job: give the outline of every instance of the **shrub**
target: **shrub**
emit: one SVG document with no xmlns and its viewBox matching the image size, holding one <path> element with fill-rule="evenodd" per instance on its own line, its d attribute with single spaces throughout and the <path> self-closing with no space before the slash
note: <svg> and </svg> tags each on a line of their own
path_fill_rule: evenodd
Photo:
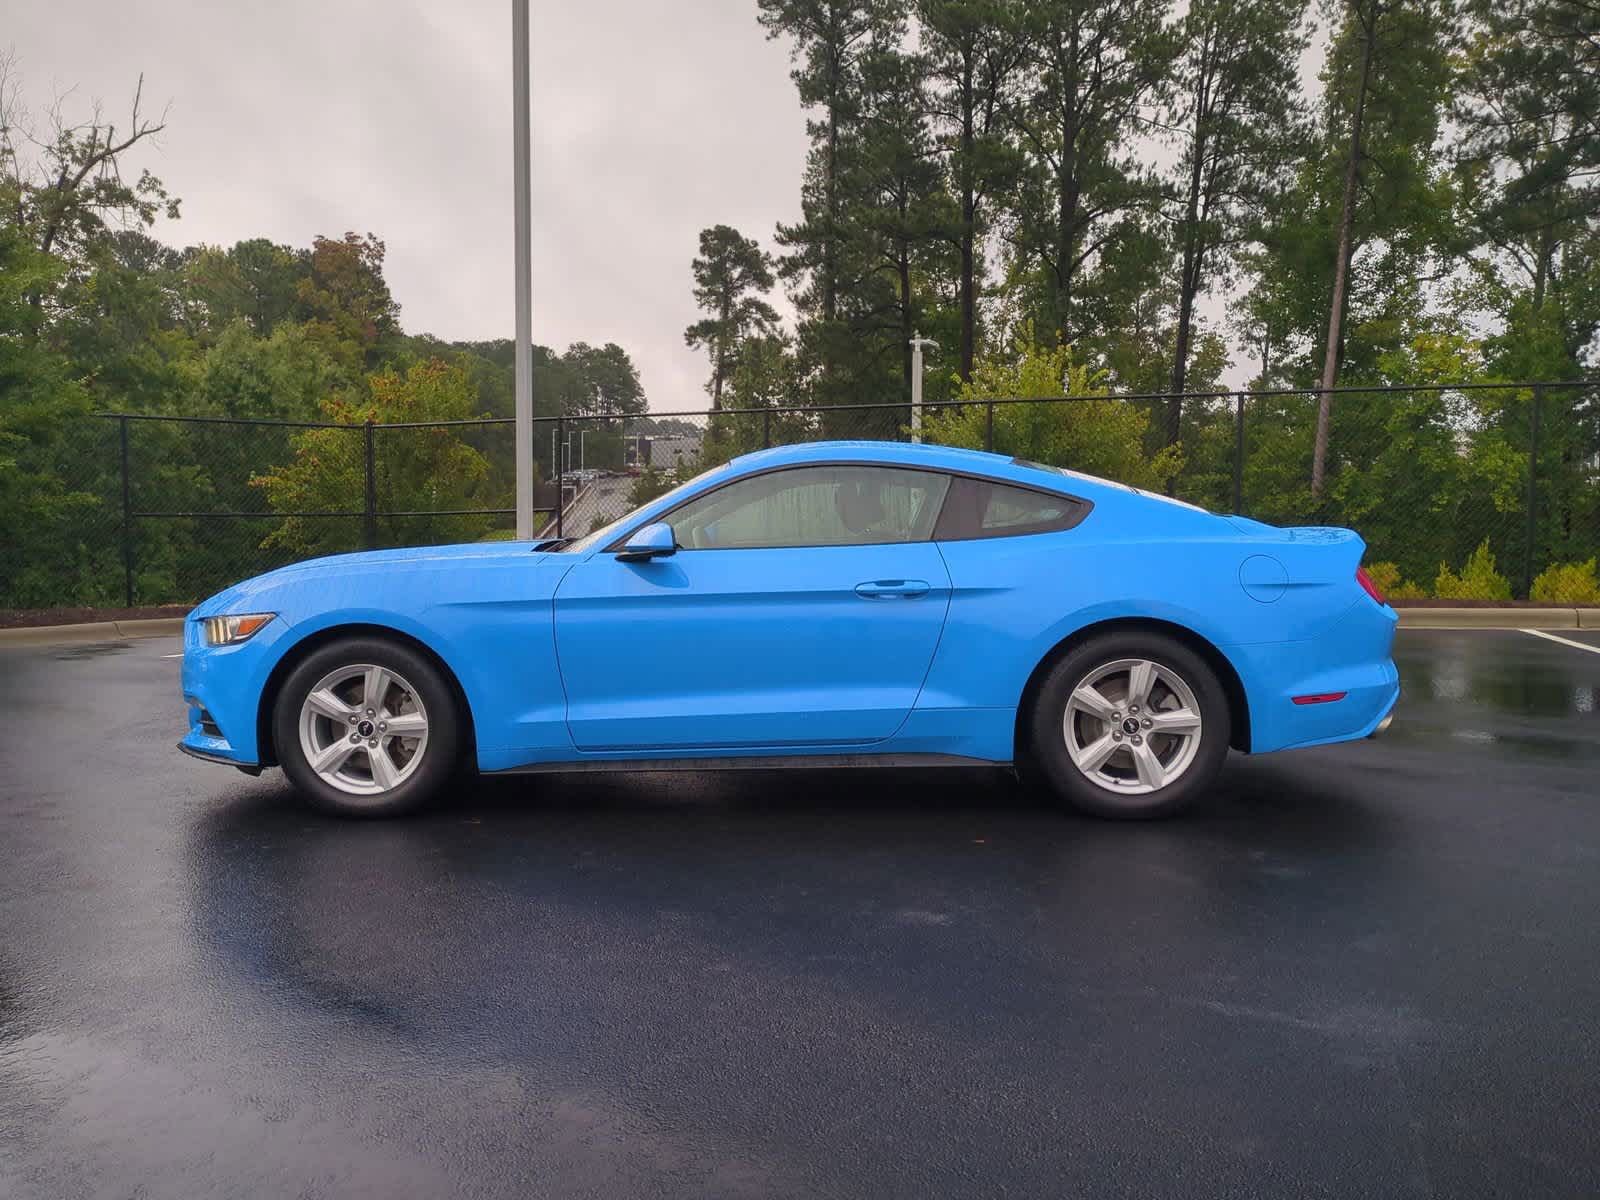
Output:
<svg viewBox="0 0 1600 1200">
<path fill-rule="evenodd" d="M 1383 561 L 1370 564 L 1365 568 L 1368 575 L 1386 599 L 1421 599 L 1426 597 L 1427 593 L 1422 587 L 1403 579 L 1399 567 L 1393 562 Z"/>
<path fill-rule="evenodd" d="M 1567 604 L 1600 604 L 1600 580 L 1597 576 L 1597 558 L 1592 558 L 1582 563 L 1553 564 L 1535 578 L 1532 585 L 1530 599 L 1537 601 Z"/>
<path fill-rule="evenodd" d="M 1141 406 L 1111 399 L 1082 399 L 1066 404 L 996 404 L 993 416 L 993 450 L 999 453 L 1095 474 L 1134 486 L 1162 490 L 1184 465 L 1181 448 L 1170 445 L 1148 456 L 1143 448 L 1150 418 Z M 976 449 L 986 445 L 988 417 L 983 401 L 994 399 L 1108 396 L 1103 374 L 1075 361 L 1071 344 L 1044 347 L 1035 345 L 1031 323 L 1021 325 L 1007 354 L 981 359 L 974 367 L 971 381 L 961 385 L 957 398 L 964 405 L 930 411 L 923 424 L 926 442 Z"/>
<path fill-rule="evenodd" d="M 1442 599 L 1510 600 L 1511 596 L 1509 581 L 1495 569 L 1495 561 L 1487 537 L 1469 557 L 1460 574 L 1456 574 L 1442 561 L 1435 583 L 1435 595 Z"/>
</svg>

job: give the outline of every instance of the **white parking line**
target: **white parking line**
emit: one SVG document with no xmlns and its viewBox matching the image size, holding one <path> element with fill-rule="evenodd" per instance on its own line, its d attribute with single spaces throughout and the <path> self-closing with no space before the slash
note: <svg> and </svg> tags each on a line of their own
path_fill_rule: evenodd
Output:
<svg viewBox="0 0 1600 1200">
<path fill-rule="evenodd" d="M 184 653 L 180 652 L 175 654 L 169 654 L 160 656 L 161 658 L 166 659 L 182 658 Z"/>
<path fill-rule="evenodd" d="M 1544 631 L 1523 628 L 1522 632 L 1568 646 L 1595 653 L 1600 654 L 1600 646 L 1585 643 L 1558 636 Z"/>
</svg>

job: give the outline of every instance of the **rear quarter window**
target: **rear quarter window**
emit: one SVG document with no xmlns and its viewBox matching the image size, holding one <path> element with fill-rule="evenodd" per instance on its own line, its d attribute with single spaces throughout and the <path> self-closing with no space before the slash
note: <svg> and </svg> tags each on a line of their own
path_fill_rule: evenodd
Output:
<svg viewBox="0 0 1600 1200">
<path fill-rule="evenodd" d="M 997 481 L 957 476 L 951 487 L 934 534 L 935 540 L 955 540 L 1022 535 L 1068 529 L 1080 522 L 1091 507 L 1087 502 L 1068 496 Z"/>
</svg>

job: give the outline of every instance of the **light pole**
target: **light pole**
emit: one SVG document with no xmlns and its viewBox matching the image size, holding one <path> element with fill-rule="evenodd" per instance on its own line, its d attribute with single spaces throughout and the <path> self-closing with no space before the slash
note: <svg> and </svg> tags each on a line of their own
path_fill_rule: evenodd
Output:
<svg viewBox="0 0 1600 1200">
<path fill-rule="evenodd" d="M 521 541 L 533 537 L 533 469 L 531 360 L 531 234 L 529 0 L 512 0 L 513 40 L 514 144 L 515 398 L 514 453 L 515 475 L 516 536 Z"/>
<path fill-rule="evenodd" d="M 921 437 L 923 394 L 923 347 L 939 348 L 939 343 L 933 339 L 921 337 L 920 332 L 915 332 L 910 344 L 912 351 L 912 361 L 911 438 L 912 442 L 921 443 Z"/>
</svg>

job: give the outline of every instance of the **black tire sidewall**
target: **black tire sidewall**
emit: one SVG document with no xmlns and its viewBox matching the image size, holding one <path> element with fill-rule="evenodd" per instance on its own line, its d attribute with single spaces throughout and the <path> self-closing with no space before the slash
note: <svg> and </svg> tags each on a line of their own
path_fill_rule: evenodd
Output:
<svg viewBox="0 0 1600 1200">
<path fill-rule="evenodd" d="M 438 668 L 423 655 L 403 644 L 374 637 L 355 637 L 332 642 L 313 651 L 291 670 L 276 698 L 272 719 L 273 740 L 279 763 L 296 790 L 316 808 L 343 816 L 384 817 L 411 811 L 433 799 L 456 770 L 461 752 L 461 720 L 454 692 Z M 342 666 L 368 662 L 393 670 L 416 688 L 428 715 L 428 742 L 421 765 L 401 785 L 381 797 L 365 797 L 344 792 L 323 781 L 309 765 L 300 744 L 299 718 L 304 699 L 316 683 Z"/>
<path fill-rule="evenodd" d="M 1126 631 L 1098 635 L 1068 650 L 1047 673 L 1027 716 L 1026 772 L 1061 800 L 1092 815 L 1121 819 L 1141 819 L 1170 815 L 1190 805 L 1210 788 L 1226 757 L 1231 735 L 1231 716 L 1227 696 L 1215 672 L 1201 656 L 1175 638 L 1152 632 Z M 1178 781 L 1158 792 L 1144 795 L 1122 795 L 1108 791 L 1087 779 L 1072 761 L 1062 733 L 1062 722 L 1070 692 L 1094 667 L 1123 658 L 1141 658 L 1168 666 L 1187 682 L 1195 695 L 1202 719 L 1201 744 L 1190 767 Z"/>
</svg>

